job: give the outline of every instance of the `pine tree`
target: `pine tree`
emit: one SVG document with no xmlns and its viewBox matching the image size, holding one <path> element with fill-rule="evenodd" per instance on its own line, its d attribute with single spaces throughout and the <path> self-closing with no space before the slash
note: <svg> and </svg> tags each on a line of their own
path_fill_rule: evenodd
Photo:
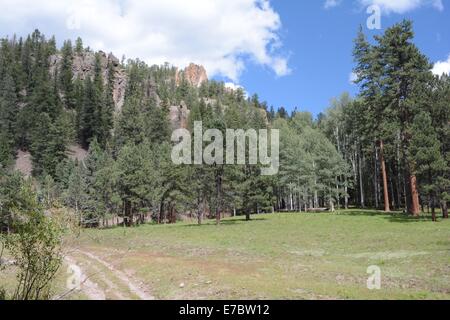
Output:
<svg viewBox="0 0 450 320">
<path fill-rule="evenodd" d="M 82 212 L 84 204 L 88 202 L 87 187 L 83 175 L 81 167 L 77 166 L 68 177 L 67 184 L 67 188 L 63 194 L 63 198 L 66 204 L 67 205 L 75 210 L 75 214 L 82 224 Z"/>
<path fill-rule="evenodd" d="M 75 108 L 75 104 L 76 104 L 74 88 L 73 79 L 73 73 L 72 69 L 73 63 L 73 50 L 71 40 L 65 42 L 62 48 L 62 58 L 60 70 L 59 75 L 60 86 L 61 90 L 64 95 L 64 101 L 67 108 L 71 109 Z"/>
<path fill-rule="evenodd" d="M 167 108 L 158 106 L 156 104 L 154 101 L 150 101 L 147 111 L 145 115 L 146 129 L 145 137 L 150 141 L 155 144 L 159 144 L 164 142 L 168 142 L 171 134 L 170 129 L 171 125 L 169 119 L 169 112 Z"/>
<path fill-rule="evenodd" d="M 412 127 L 413 137 L 411 140 L 410 155 L 411 159 L 416 165 L 419 180 L 423 192 L 427 194 L 430 207 L 432 208 L 433 221 L 437 220 L 435 209 L 438 207 L 442 200 L 446 201 L 444 194 L 446 190 L 442 189 L 443 183 L 442 179 L 446 170 L 448 171 L 448 165 L 441 153 L 442 146 L 433 127 L 431 118 L 427 113 L 423 112 L 416 116 Z"/>
<path fill-rule="evenodd" d="M 82 105 L 81 110 L 79 117 L 79 129 L 80 127 L 79 136 L 79 140 L 82 145 L 87 148 L 92 140 L 95 136 L 97 122 L 96 121 L 95 90 L 92 82 L 89 76 L 85 78 L 84 85 L 84 92 Z"/>
<path fill-rule="evenodd" d="M 17 119 L 18 107 L 14 85 L 10 76 L 7 75 L 0 87 L 0 145 L 2 145 L 0 159 L 0 163 L 7 164 L 14 155 L 15 151 L 17 131 Z"/>
<path fill-rule="evenodd" d="M 17 88 L 14 76 L 13 62 L 14 58 L 9 45 L 7 41 L 2 41 L 0 49 L 0 164 L 7 166 L 10 164 L 15 154 L 17 131 L 18 126 L 17 121 L 18 107 Z"/>
<path fill-rule="evenodd" d="M 22 176 L 18 172 L 10 173 L 7 171 L 0 175 L 0 232 L 9 232 L 13 227 L 14 222 L 17 217 L 15 215 L 13 211 L 15 208 L 19 208 L 21 204 L 20 201 L 19 193 L 24 183 Z M 2 171 L 1 167 L 0 171 Z"/>
<path fill-rule="evenodd" d="M 60 162 L 64 161 L 67 158 L 66 151 L 68 141 L 67 124 L 62 116 L 53 123 L 49 115 L 43 112 L 37 119 L 38 123 L 33 132 L 33 138 L 31 146 L 31 152 L 33 160 L 33 174 L 37 176 L 45 174 L 54 177 L 56 176 L 56 169 Z"/>
<path fill-rule="evenodd" d="M 355 70 L 358 78 L 356 82 L 361 86 L 360 96 L 363 103 L 365 118 L 364 128 L 365 132 L 364 137 L 370 141 L 375 145 L 376 151 L 376 160 L 379 160 L 382 174 L 384 207 L 384 212 L 390 212 L 390 202 L 388 190 L 388 179 L 384 154 L 385 141 L 388 137 L 393 135 L 388 129 L 392 127 L 389 125 L 391 121 L 388 109 L 389 103 L 383 95 L 383 75 L 382 73 L 383 69 L 382 52 L 380 48 L 376 46 L 371 46 L 367 41 L 361 28 L 355 43 L 354 57 L 358 64 Z M 378 171 L 375 169 L 374 180 L 378 182 Z M 376 193 L 375 197 L 379 197 Z"/>
<path fill-rule="evenodd" d="M 80 140 L 82 128 L 82 120 L 84 109 L 84 92 L 85 94 L 84 84 L 80 77 L 76 77 L 78 78 L 74 81 L 74 90 L 75 112 L 76 110 L 74 125 L 74 130 L 76 134 L 76 137 Z"/>
<path fill-rule="evenodd" d="M 69 191 L 70 197 L 78 199 L 77 204 L 81 204 L 78 208 L 82 214 L 82 224 L 90 226 L 99 226 L 102 220 L 106 222 L 107 216 L 111 210 L 115 198 L 116 176 L 116 168 L 111 156 L 103 150 L 95 137 L 91 142 L 88 156 L 85 160 L 83 165 L 76 174 L 82 176 L 82 182 L 80 177 L 75 176 L 71 177 L 80 184 L 74 189 Z"/>
<path fill-rule="evenodd" d="M 404 21 L 386 30 L 384 35 L 375 37 L 376 44 L 370 46 L 361 31 L 357 36 L 354 55 L 358 64 L 355 70 L 361 90 L 361 100 L 360 105 L 363 109 L 364 118 L 362 126 L 366 142 L 377 141 L 376 145 L 371 148 L 373 156 L 381 165 L 375 164 L 375 190 L 376 202 L 378 202 L 378 170 L 381 170 L 383 178 L 385 205 L 385 210 L 389 210 L 389 203 L 387 169 L 385 161 L 385 147 L 389 147 L 388 143 L 392 145 L 398 141 L 398 166 L 397 171 L 403 170 L 403 182 L 406 187 L 407 210 L 410 214 L 419 215 L 419 199 L 415 164 L 407 157 L 411 138 L 411 128 L 413 120 L 424 100 L 423 93 L 427 91 L 431 76 L 429 63 L 427 59 L 412 42 L 414 35 L 411 21 Z M 395 154 L 395 148 L 391 147 L 391 154 Z"/>
<path fill-rule="evenodd" d="M 138 98 L 131 97 L 126 99 L 125 103 L 123 107 L 122 112 L 119 116 L 116 130 L 115 141 L 115 146 L 119 149 L 125 145 L 130 143 L 139 144 L 143 142 L 145 138 L 145 133 L 146 129 Z"/>
<path fill-rule="evenodd" d="M 84 48 L 82 39 L 79 36 L 76 41 L 75 52 L 77 55 L 81 55 L 84 51 Z"/>
</svg>

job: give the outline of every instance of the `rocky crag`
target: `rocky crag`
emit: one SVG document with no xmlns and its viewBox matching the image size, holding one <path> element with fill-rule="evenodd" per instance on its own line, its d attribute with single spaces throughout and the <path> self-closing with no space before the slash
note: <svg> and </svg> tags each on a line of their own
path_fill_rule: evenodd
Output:
<svg viewBox="0 0 450 320">
<path fill-rule="evenodd" d="M 99 52 L 102 71 L 102 75 L 106 85 L 110 76 L 109 72 L 113 72 L 114 86 L 113 95 L 116 111 L 120 112 L 123 106 L 125 97 L 125 92 L 127 84 L 127 76 L 124 68 L 122 68 L 118 59 L 112 54 L 107 55 L 107 54 L 101 51 Z M 94 72 L 96 56 L 94 52 L 86 51 L 81 54 L 74 56 L 72 69 L 73 73 L 73 80 L 79 78 L 83 81 L 87 76 L 94 77 Z M 56 70 L 60 68 L 62 57 L 59 53 L 50 57 L 50 70 L 51 74 L 55 74 Z"/>
<path fill-rule="evenodd" d="M 113 77 L 114 83 L 113 97 L 115 105 L 115 110 L 117 113 L 121 112 L 125 99 L 125 93 L 128 81 L 128 75 L 118 59 L 112 53 L 108 54 L 101 51 L 99 52 L 103 78 L 106 82 L 110 77 L 110 72 L 114 73 Z M 209 81 L 205 67 L 192 63 L 184 69 L 177 69 L 175 76 L 176 85 L 180 85 L 184 79 L 189 85 L 199 88 L 203 83 Z M 83 81 L 87 77 L 94 77 L 96 54 L 91 51 L 86 51 L 81 54 L 75 55 L 73 61 L 73 80 L 79 78 Z M 186 128 L 187 122 L 189 115 L 189 108 L 183 102 L 180 106 L 169 106 L 169 115 L 173 128 Z M 50 57 L 50 71 L 53 75 L 60 67 L 62 60 L 61 53 Z M 154 94 L 157 104 L 161 102 L 153 87 L 154 85 L 150 80 L 147 85 L 149 94 Z"/>
</svg>

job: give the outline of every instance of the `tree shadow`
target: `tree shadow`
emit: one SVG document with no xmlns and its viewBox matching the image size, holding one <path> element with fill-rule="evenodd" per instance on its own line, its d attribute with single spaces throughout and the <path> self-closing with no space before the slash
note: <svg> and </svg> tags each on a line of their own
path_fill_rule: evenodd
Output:
<svg viewBox="0 0 450 320">
<path fill-rule="evenodd" d="M 353 210 L 351 211 L 343 211 L 337 212 L 337 215 L 344 216 L 372 216 L 370 217 L 377 216 L 384 216 L 388 215 L 388 213 L 380 211 L 370 210 Z"/>
<path fill-rule="evenodd" d="M 345 212 L 341 212 L 337 214 L 344 216 L 351 216 L 355 217 L 360 216 L 376 217 L 380 217 L 385 219 L 391 222 L 398 223 L 411 223 L 424 222 L 428 222 L 432 221 L 431 214 L 426 214 L 422 213 L 419 217 L 415 217 L 402 212 L 397 211 L 389 213 L 383 211 L 367 210 L 354 210 L 356 211 Z"/>
<path fill-rule="evenodd" d="M 259 218 L 253 218 L 249 220 L 247 220 L 244 218 L 235 219 L 229 220 L 225 220 L 221 221 L 221 224 L 226 225 L 232 225 L 246 223 L 259 222 L 263 221 L 267 221 L 269 219 L 257 217 Z"/>
<path fill-rule="evenodd" d="M 417 217 L 410 216 L 405 214 L 400 214 L 402 215 L 396 215 L 386 216 L 386 220 L 387 218 L 390 222 L 399 223 L 408 223 L 427 222 L 431 222 L 432 220 L 431 214 L 430 216 L 424 215 Z M 438 218 L 438 222 L 440 221 Z"/>
<path fill-rule="evenodd" d="M 219 227 L 220 226 L 232 226 L 246 223 L 261 222 L 266 221 L 269 219 L 263 218 L 252 218 L 252 219 L 248 221 L 244 218 L 239 218 L 237 219 L 233 219 L 221 220 Z M 195 223 L 183 225 L 182 227 L 189 228 L 199 228 L 207 226 L 216 226 L 215 220 L 210 220 L 206 222 L 205 222 L 201 225 Z"/>
</svg>

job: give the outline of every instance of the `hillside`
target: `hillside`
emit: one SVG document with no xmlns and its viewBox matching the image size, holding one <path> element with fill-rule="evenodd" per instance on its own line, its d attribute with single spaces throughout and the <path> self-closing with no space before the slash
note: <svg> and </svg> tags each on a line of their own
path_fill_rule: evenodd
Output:
<svg viewBox="0 0 450 320">
<path fill-rule="evenodd" d="M 84 226 L 105 226 L 110 221 L 120 221 L 129 226 L 144 223 L 149 220 L 159 223 L 173 223 L 182 219 L 196 219 L 200 225 L 207 218 L 215 218 L 218 224 L 226 215 L 245 215 L 248 220 L 252 213 L 270 213 L 276 211 L 333 211 L 354 206 L 403 211 L 418 217 L 423 211 L 433 212 L 433 219 L 437 221 L 437 209 L 441 209 L 443 219 L 448 218 L 448 176 L 449 76 L 434 77 L 427 59 L 414 44 L 412 22 L 405 21 L 391 27 L 372 45 L 360 31 L 355 41 L 354 55 L 360 92 L 356 99 L 345 93 L 331 101 L 329 109 L 315 119 L 310 113 L 296 109 L 289 114 L 283 106 L 277 109 L 260 100 L 257 94 L 248 97 L 242 89 L 231 90 L 224 83 L 208 79 L 206 69 L 192 63 L 183 70 L 167 64 L 151 66 L 138 59 L 120 61 L 111 54 L 93 51 L 83 45 L 82 39 L 67 41 L 58 49 L 54 38 L 48 39 L 37 30 L 26 38 L 3 39 L 0 49 L 0 147 L 0 163 L 8 176 L 15 168 L 35 180 L 37 190 L 49 208 L 56 203 L 76 212 Z M 279 154 L 265 149 L 271 165 L 277 163 L 276 176 L 263 176 L 267 163 L 249 161 L 264 158 L 263 149 L 244 153 L 244 161 L 229 167 L 223 162 L 228 152 L 216 137 L 207 138 L 208 129 L 217 129 L 224 136 L 227 130 L 275 130 L 280 135 L 270 146 L 279 145 Z M 176 165 L 172 158 L 175 142 L 171 141 L 173 130 L 180 128 L 189 129 L 194 138 L 193 123 L 202 121 L 202 153 L 215 160 L 209 163 Z M 394 95 L 398 83 L 405 83 L 404 99 Z M 390 55 L 402 54 L 409 53 L 393 67 Z M 390 40 L 394 37 L 407 39 L 398 46 Z M 183 156 L 193 158 L 189 147 Z M 251 142 L 244 138 L 244 147 L 250 147 Z"/>
<path fill-rule="evenodd" d="M 100 74 L 103 80 L 103 86 L 108 86 L 108 81 L 111 81 L 112 87 L 111 93 L 114 104 L 114 116 L 118 118 L 124 105 L 127 86 L 130 76 L 126 66 L 122 65 L 119 61 L 112 53 L 106 55 L 103 51 L 97 52 L 93 52 L 86 49 L 79 53 L 75 52 L 69 62 L 72 67 L 72 82 L 79 81 L 85 82 L 88 77 L 94 82 L 97 62 L 100 70 Z M 170 83 L 174 81 L 177 87 L 181 85 L 184 81 L 190 86 L 198 88 L 204 83 L 208 81 L 206 70 L 201 66 L 191 64 L 183 70 L 175 69 L 175 76 L 164 80 Z M 189 108 L 183 100 L 177 105 L 170 105 L 168 118 L 172 128 L 176 129 L 182 127 L 186 128 L 190 112 Z M 32 169 L 31 156 L 28 151 L 18 150 L 15 167 L 17 169 L 26 176 L 30 176 Z M 84 160 L 87 155 L 87 147 L 75 143 L 78 141 L 69 141 L 67 147 L 67 156 L 72 159 L 80 161 Z M 58 74 L 62 72 L 64 58 L 62 53 L 57 53 L 49 57 L 49 70 L 50 76 L 57 80 Z M 151 81 L 145 83 L 143 90 L 147 92 L 149 96 L 153 94 L 153 98 L 157 103 L 157 107 L 161 108 L 161 99 L 154 90 L 154 83 Z M 65 94 L 61 89 L 58 93 L 62 101 L 65 99 Z"/>
</svg>

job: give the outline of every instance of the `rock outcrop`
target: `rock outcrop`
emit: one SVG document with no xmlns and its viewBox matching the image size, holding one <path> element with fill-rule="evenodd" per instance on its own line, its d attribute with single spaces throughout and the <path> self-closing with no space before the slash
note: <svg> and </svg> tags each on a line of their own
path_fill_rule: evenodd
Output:
<svg viewBox="0 0 450 320">
<path fill-rule="evenodd" d="M 177 69 L 176 78 L 176 82 L 178 86 L 182 81 L 184 79 L 192 86 L 199 88 L 203 83 L 208 81 L 208 79 L 206 71 L 204 67 L 193 63 L 192 63 L 182 71 L 178 70 Z"/>
<path fill-rule="evenodd" d="M 88 151 L 84 149 L 79 145 L 75 145 L 70 145 L 68 148 L 67 152 L 67 156 L 71 159 L 75 161 L 82 162 L 86 159 L 88 155 Z"/>
<path fill-rule="evenodd" d="M 32 176 L 32 168 L 33 170 L 31 155 L 29 152 L 21 151 L 23 150 L 18 150 L 15 164 L 14 169 L 14 171 L 18 171 L 19 172 L 26 178 L 28 178 Z"/>
<path fill-rule="evenodd" d="M 113 72 L 114 85 L 113 98 L 115 105 L 115 112 L 120 113 L 124 104 L 126 87 L 127 87 L 128 77 L 126 71 L 121 65 L 118 59 L 112 54 L 107 54 L 101 51 L 99 53 L 102 73 L 105 85 L 110 77 L 110 72 Z M 93 51 L 86 51 L 81 54 L 76 54 L 73 59 L 73 64 L 72 68 L 73 74 L 73 80 L 80 79 L 83 81 L 88 77 L 94 78 L 96 55 Z M 176 70 L 175 83 L 180 86 L 184 78 L 190 86 L 197 87 L 208 81 L 207 73 L 204 67 L 193 63 L 183 70 Z M 187 128 L 190 110 L 184 102 L 178 106 L 173 106 L 169 107 L 170 120 L 173 128 Z M 157 93 L 157 87 L 153 79 L 149 77 L 144 84 L 146 97 L 154 100 L 158 106 L 162 102 Z M 50 57 L 50 73 L 54 75 L 59 71 L 62 61 L 61 53 Z"/>
<path fill-rule="evenodd" d="M 188 122 L 190 111 L 184 102 L 183 102 L 178 106 L 171 106 L 169 109 L 169 118 L 173 129 L 177 129 L 182 128 L 186 129 L 188 126 Z"/>
<path fill-rule="evenodd" d="M 125 70 L 121 67 L 118 59 L 112 54 L 107 55 L 107 54 L 101 51 L 99 53 L 103 79 L 106 85 L 109 78 L 109 73 L 113 72 L 114 85 L 113 92 L 113 97 L 116 109 L 116 112 L 120 112 L 123 106 L 125 97 L 125 92 L 127 84 L 127 76 Z M 72 68 L 74 81 L 77 77 L 84 81 L 88 76 L 93 78 L 95 69 L 95 59 L 96 61 L 95 52 L 87 51 L 80 55 L 75 55 L 73 59 L 73 64 Z M 59 69 L 61 64 L 62 57 L 59 53 L 50 57 L 50 70 L 51 74 L 55 74 L 55 71 Z"/>
<path fill-rule="evenodd" d="M 33 166 L 32 157 L 31 153 L 27 151 L 19 150 L 17 152 L 14 168 L 14 171 L 18 171 L 26 178 L 32 177 Z M 88 151 L 83 149 L 80 145 L 68 145 L 66 153 L 69 159 L 80 162 L 84 161 L 88 155 Z"/>
</svg>

